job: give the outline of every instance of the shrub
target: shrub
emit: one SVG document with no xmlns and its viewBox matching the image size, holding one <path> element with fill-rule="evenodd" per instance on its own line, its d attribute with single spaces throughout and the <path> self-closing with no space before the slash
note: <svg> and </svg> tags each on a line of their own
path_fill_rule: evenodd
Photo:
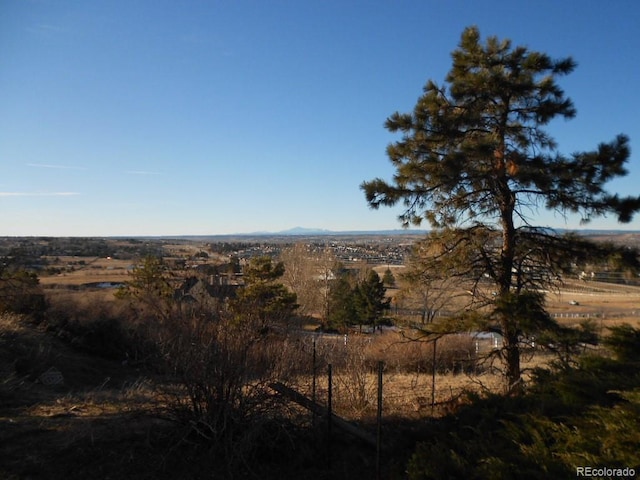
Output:
<svg viewBox="0 0 640 480">
<path fill-rule="evenodd" d="M 158 325 L 156 339 L 166 371 L 175 379 L 178 389 L 171 387 L 166 393 L 175 419 L 187 429 L 186 438 L 198 443 L 205 443 L 216 452 L 231 471 L 236 471 L 242 465 L 249 464 L 252 457 L 269 448 L 270 439 L 281 434 L 286 422 L 278 419 L 280 400 L 268 386 L 274 380 L 284 381 L 295 366 L 290 359 L 295 357 L 296 345 L 286 337 L 273 333 L 265 333 L 253 322 L 238 322 L 237 316 L 223 312 L 222 314 L 187 318 L 177 317 Z"/>
<path fill-rule="evenodd" d="M 47 309 L 47 304 L 36 274 L 23 270 L 11 270 L 7 268 L 0 269 L 0 312 L 7 312 L 19 314 L 28 315 L 37 321 L 41 321 Z"/>
<path fill-rule="evenodd" d="M 635 328 L 628 324 L 625 324 L 612 327 L 609 327 L 610 335 L 604 338 L 603 342 L 616 356 L 619 360 L 627 362 L 640 362 L 640 329 Z"/>
<path fill-rule="evenodd" d="M 365 361 L 369 368 L 374 369 L 378 361 L 383 361 L 388 370 L 400 373 L 431 373 L 435 367 L 436 373 L 467 373 L 476 370 L 476 358 L 475 345 L 472 337 L 465 335 L 446 335 L 438 339 L 435 345 L 435 366 L 434 362 L 434 341 L 414 340 L 394 332 L 389 332 L 383 334 L 363 337 L 353 336 L 349 337 L 347 344 L 348 349 L 363 350 Z"/>
<path fill-rule="evenodd" d="M 77 350 L 89 353 L 108 359 L 122 361 L 150 357 L 151 344 L 146 338 L 145 328 L 132 320 L 112 302 L 102 299 L 93 298 L 89 293 L 83 296 L 73 295 L 60 295 L 50 298 L 51 307 L 46 317 L 45 325 L 48 331 L 55 334 Z"/>
</svg>

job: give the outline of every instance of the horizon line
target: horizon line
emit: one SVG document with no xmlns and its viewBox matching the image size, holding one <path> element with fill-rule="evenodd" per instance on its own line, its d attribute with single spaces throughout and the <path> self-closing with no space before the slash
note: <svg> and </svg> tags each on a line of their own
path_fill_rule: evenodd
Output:
<svg viewBox="0 0 640 480">
<path fill-rule="evenodd" d="M 298 237 L 321 236 L 350 235 L 375 235 L 385 234 L 408 235 L 417 235 L 430 232 L 430 229 L 383 229 L 361 230 L 345 230 L 305 229 L 301 231 L 294 229 L 273 232 L 263 231 L 254 232 L 236 233 L 162 234 L 84 234 L 55 235 L 39 234 L 0 234 L 0 238 L 196 238 L 219 237 Z M 577 232 L 597 234 L 640 234 L 640 229 L 629 230 L 610 228 L 561 228 L 541 227 L 558 232 Z"/>
</svg>

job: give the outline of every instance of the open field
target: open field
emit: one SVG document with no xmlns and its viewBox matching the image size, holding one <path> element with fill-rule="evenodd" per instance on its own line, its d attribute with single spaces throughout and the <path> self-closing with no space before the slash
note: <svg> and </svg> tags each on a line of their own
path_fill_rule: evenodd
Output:
<svg viewBox="0 0 640 480">
<path fill-rule="evenodd" d="M 640 287 L 597 282 L 585 282 L 573 281 L 568 283 L 557 292 L 551 292 L 547 294 L 548 311 L 560 322 L 570 324 L 578 323 L 582 319 L 591 318 L 602 327 L 610 326 L 622 323 L 629 323 L 635 326 L 640 325 Z"/>
<path fill-rule="evenodd" d="M 78 286 L 91 283 L 110 282 L 123 282 L 127 280 L 128 274 L 133 267 L 132 260 L 121 260 L 104 257 L 80 257 L 74 256 L 64 257 L 64 256 L 49 260 L 50 270 L 58 269 L 61 273 L 45 274 L 40 276 L 40 282 L 44 287 L 59 286 Z"/>
</svg>

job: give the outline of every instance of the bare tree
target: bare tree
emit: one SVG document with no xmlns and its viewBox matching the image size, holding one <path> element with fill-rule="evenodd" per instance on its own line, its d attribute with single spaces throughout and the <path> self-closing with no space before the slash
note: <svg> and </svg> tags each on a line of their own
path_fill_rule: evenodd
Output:
<svg viewBox="0 0 640 480">
<path fill-rule="evenodd" d="M 329 247 L 321 250 L 313 248 L 310 244 L 298 243 L 282 251 L 280 258 L 286 268 L 281 281 L 297 295 L 297 301 L 300 306 L 299 312 L 308 315 L 318 315 L 326 320 L 329 301 L 329 284 L 333 279 L 337 264 L 337 260 L 333 252 Z"/>
</svg>

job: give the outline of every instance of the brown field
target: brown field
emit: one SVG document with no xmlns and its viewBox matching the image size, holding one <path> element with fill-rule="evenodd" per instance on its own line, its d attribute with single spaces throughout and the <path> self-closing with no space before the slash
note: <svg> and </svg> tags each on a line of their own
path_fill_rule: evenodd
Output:
<svg viewBox="0 0 640 480">
<path fill-rule="evenodd" d="M 573 280 L 567 279 L 559 289 L 548 291 L 546 297 L 548 310 L 560 323 L 568 325 L 576 325 L 587 319 L 591 319 L 597 322 L 602 328 L 623 323 L 629 323 L 635 326 L 640 325 L 640 286 L 615 284 L 601 282 Z M 401 276 L 404 266 L 393 266 L 379 265 L 373 269 L 382 277 L 387 268 L 391 270 L 399 287 L 403 287 Z M 450 304 L 457 308 L 468 302 L 468 297 L 462 287 L 459 291 L 450 294 Z M 402 299 L 409 308 L 419 308 L 419 303 L 410 299 Z M 388 297 L 394 297 L 401 291 L 396 288 L 391 288 L 387 290 Z"/>
<path fill-rule="evenodd" d="M 575 324 L 585 319 L 589 318 L 595 321 L 602 327 L 610 326 L 622 323 L 629 323 L 635 326 L 640 325 L 640 287 L 613 284 L 598 282 L 575 282 L 567 283 L 564 289 L 547 295 L 548 309 L 561 323 L 570 324 Z"/>
<path fill-rule="evenodd" d="M 40 275 L 40 282 L 44 287 L 57 286 L 77 286 L 90 283 L 105 282 L 123 282 L 127 280 L 128 273 L 132 267 L 132 261 L 98 257 L 56 257 L 55 262 L 50 263 L 51 267 L 62 269 L 62 273 L 50 275 Z"/>
</svg>

